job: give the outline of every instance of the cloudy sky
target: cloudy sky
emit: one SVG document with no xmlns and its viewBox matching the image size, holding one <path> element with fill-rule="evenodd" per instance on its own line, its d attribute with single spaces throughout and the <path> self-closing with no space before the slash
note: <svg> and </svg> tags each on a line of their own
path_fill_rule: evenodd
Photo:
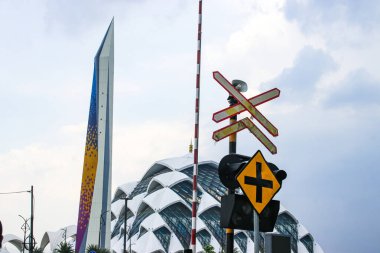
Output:
<svg viewBox="0 0 380 253">
<path fill-rule="evenodd" d="M 227 139 L 216 144 L 211 138 L 212 132 L 228 123 L 214 123 L 211 119 L 212 113 L 226 107 L 227 94 L 212 78 L 212 71 L 218 70 L 228 79 L 243 79 L 250 86 L 245 96 L 250 97 L 276 87 L 281 90 L 281 97 L 258 108 L 279 130 L 279 136 L 271 139 L 278 148 L 278 155 L 272 156 L 247 130 L 238 134 L 238 154 L 253 155 L 258 148 L 263 151 L 265 157 L 287 171 L 288 177 L 276 198 L 298 218 L 312 234 L 326 252 L 380 252 L 378 237 L 380 202 L 380 189 L 378 182 L 380 139 L 379 131 L 380 115 L 380 3 L 374 0 L 358 1 L 352 0 L 323 1 L 319 0 L 204 0 L 201 89 L 200 142 L 200 158 L 218 161 L 229 151 Z M 78 1 L 54 0 L 0 0 L 0 77 L 0 103 L 2 118 L 0 136 L 0 192 L 28 190 L 32 184 L 35 188 L 35 225 L 37 241 L 41 240 L 44 231 L 55 231 L 64 226 L 76 223 L 92 77 L 93 59 L 110 21 L 115 16 L 114 142 L 113 147 L 113 190 L 122 183 L 139 179 L 150 165 L 160 159 L 184 155 L 193 136 L 195 88 L 197 7 L 198 0 L 115 0 L 111 1 L 93 0 Z M 0 196 L 0 217 L 6 232 L 22 236 L 20 215 L 28 217 L 30 198 L 28 193 Z"/>
</svg>

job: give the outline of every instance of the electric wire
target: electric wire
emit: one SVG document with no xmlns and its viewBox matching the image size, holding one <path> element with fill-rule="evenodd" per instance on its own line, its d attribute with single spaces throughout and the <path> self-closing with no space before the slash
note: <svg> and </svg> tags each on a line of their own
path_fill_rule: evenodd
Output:
<svg viewBox="0 0 380 253">
<path fill-rule="evenodd" d="M 26 192 L 30 193 L 30 190 L 25 190 L 27 191 L 20 191 L 6 192 L 0 192 L 0 195 L 7 195 L 11 194 L 26 193 Z"/>
</svg>

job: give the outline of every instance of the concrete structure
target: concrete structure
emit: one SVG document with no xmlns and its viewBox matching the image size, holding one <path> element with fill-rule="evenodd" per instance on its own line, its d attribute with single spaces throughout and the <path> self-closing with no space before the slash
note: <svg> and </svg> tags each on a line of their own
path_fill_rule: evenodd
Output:
<svg viewBox="0 0 380 253">
<path fill-rule="evenodd" d="M 7 248 L 8 243 L 9 244 L 13 246 L 20 252 L 22 252 L 23 246 L 23 240 L 19 237 L 15 235 L 11 234 L 5 234 L 2 243 L 2 251 L 0 252 L 9 252 Z"/>
<path fill-rule="evenodd" d="M 83 253 L 88 245 L 95 244 L 105 248 L 110 248 L 110 226 L 111 216 L 110 212 L 111 198 L 112 156 L 112 129 L 113 107 L 113 87 L 114 65 L 114 22 L 112 20 L 94 60 L 94 71 L 91 96 L 90 108 L 87 133 L 80 200 L 77 228 L 77 237 L 75 251 Z"/>
<path fill-rule="evenodd" d="M 158 161 L 150 167 L 139 182 L 128 183 L 118 187 L 112 202 L 112 235 L 111 243 L 113 251 L 123 253 L 124 219 L 124 213 L 127 212 L 127 250 L 131 247 L 132 252 L 142 253 L 173 252 L 181 252 L 185 249 L 190 247 L 191 213 L 192 192 L 193 154 L 188 154 L 186 156 Z M 220 209 L 220 198 L 227 190 L 220 182 L 217 169 L 218 163 L 211 161 L 204 161 L 199 163 L 198 180 L 198 201 L 196 241 L 197 245 L 197 252 L 201 252 L 205 245 L 210 244 L 214 247 L 216 252 L 220 252 L 225 242 L 225 232 L 219 225 Z M 297 219 L 287 210 L 281 206 L 274 232 L 291 236 L 292 253 L 322 253 L 323 251 L 313 237 Z M 241 252 L 253 252 L 253 231 L 245 231 L 235 230 L 235 247 Z M 128 201 L 128 207 L 124 206 L 125 201 L 121 198 L 126 195 L 133 199 Z M 261 251 L 264 244 L 262 239 Z"/>
<path fill-rule="evenodd" d="M 65 241 L 73 247 L 75 246 L 75 243 L 77 227 L 75 225 L 71 225 L 60 229 L 56 231 L 51 231 L 45 232 L 40 243 L 36 241 L 36 247 L 42 249 L 46 253 L 52 253 L 56 249 L 57 249 L 60 243 Z M 23 252 L 23 239 L 15 235 L 11 234 L 4 235 L 4 241 L 5 247 L 3 248 L 4 252 Z M 7 246 L 13 245 L 9 251 Z M 26 249 L 25 252 L 29 252 Z"/>
<path fill-rule="evenodd" d="M 46 232 L 45 232 L 39 245 L 40 248 L 44 250 L 44 252 L 54 252 L 54 250 L 58 247 L 60 243 L 65 241 L 70 244 L 74 247 L 74 243 L 76 238 L 76 234 L 77 228 L 75 225 L 72 225 L 68 226 L 53 232 L 52 231 Z M 47 249 L 45 248 L 49 245 L 51 246 Z"/>
</svg>

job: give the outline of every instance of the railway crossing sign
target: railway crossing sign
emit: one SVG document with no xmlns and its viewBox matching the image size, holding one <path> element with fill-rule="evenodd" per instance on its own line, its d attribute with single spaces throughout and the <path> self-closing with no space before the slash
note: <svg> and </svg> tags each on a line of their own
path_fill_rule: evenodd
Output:
<svg viewBox="0 0 380 253">
<path fill-rule="evenodd" d="M 277 148 L 262 132 L 248 117 L 245 118 L 234 123 L 228 126 L 218 130 L 213 133 L 213 139 L 216 141 L 223 139 L 236 132 L 238 132 L 246 128 L 268 149 L 272 154 L 276 154 L 277 152 Z"/>
<path fill-rule="evenodd" d="M 276 88 L 263 93 L 250 99 L 246 99 L 220 72 L 216 71 L 213 74 L 214 79 L 232 96 L 238 101 L 238 104 L 228 107 L 213 114 L 213 121 L 218 122 L 245 111 L 246 110 L 274 137 L 278 136 L 278 129 L 267 119 L 260 112 L 255 106 L 256 106 L 276 98 L 280 96 L 280 90 L 276 89 Z M 277 148 L 265 135 L 265 134 L 247 117 L 228 126 L 218 130 L 213 133 L 213 140 L 218 141 L 232 134 L 240 131 L 246 128 L 273 154 L 277 154 Z"/>
<path fill-rule="evenodd" d="M 230 94 L 248 111 L 249 111 L 252 116 L 269 132 L 274 136 L 278 136 L 278 131 L 276 127 L 268 120 L 251 104 L 249 100 L 248 100 L 222 75 L 217 71 L 213 72 L 214 79 Z"/>
<path fill-rule="evenodd" d="M 223 109 L 213 114 L 213 120 L 218 123 L 230 117 L 238 114 L 245 111 L 246 109 L 239 103 L 237 104 Z M 273 89 L 258 95 L 249 99 L 249 101 L 253 106 L 257 106 L 276 98 L 280 96 L 280 90 L 276 88 Z"/>
<path fill-rule="evenodd" d="M 260 214 L 267 205 L 272 199 L 279 190 L 280 190 L 281 186 L 268 164 L 265 160 L 260 150 L 255 153 L 255 154 L 243 169 L 237 174 L 236 178 L 240 187 L 248 198 L 253 206 L 257 213 Z"/>
</svg>

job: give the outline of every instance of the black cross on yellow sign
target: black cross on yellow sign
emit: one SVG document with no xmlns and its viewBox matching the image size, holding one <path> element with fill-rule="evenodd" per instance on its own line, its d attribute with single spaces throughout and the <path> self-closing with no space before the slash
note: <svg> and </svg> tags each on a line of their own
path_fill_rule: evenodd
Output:
<svg viewBox="0 0 380 253">
<path fill-rule="evenodd" d="M 262 154 L 261 151 L 257 151 L 256 153 L 242 170 L 237 174 L 237 180 L 241 188 L 252 204 L 256 211 L 260 214 L 267 204 L 271 201 L 274 196 L 280 189 L 280 185 L 278 181 L 273 173 L 269 167 Z"/>
</svg>

